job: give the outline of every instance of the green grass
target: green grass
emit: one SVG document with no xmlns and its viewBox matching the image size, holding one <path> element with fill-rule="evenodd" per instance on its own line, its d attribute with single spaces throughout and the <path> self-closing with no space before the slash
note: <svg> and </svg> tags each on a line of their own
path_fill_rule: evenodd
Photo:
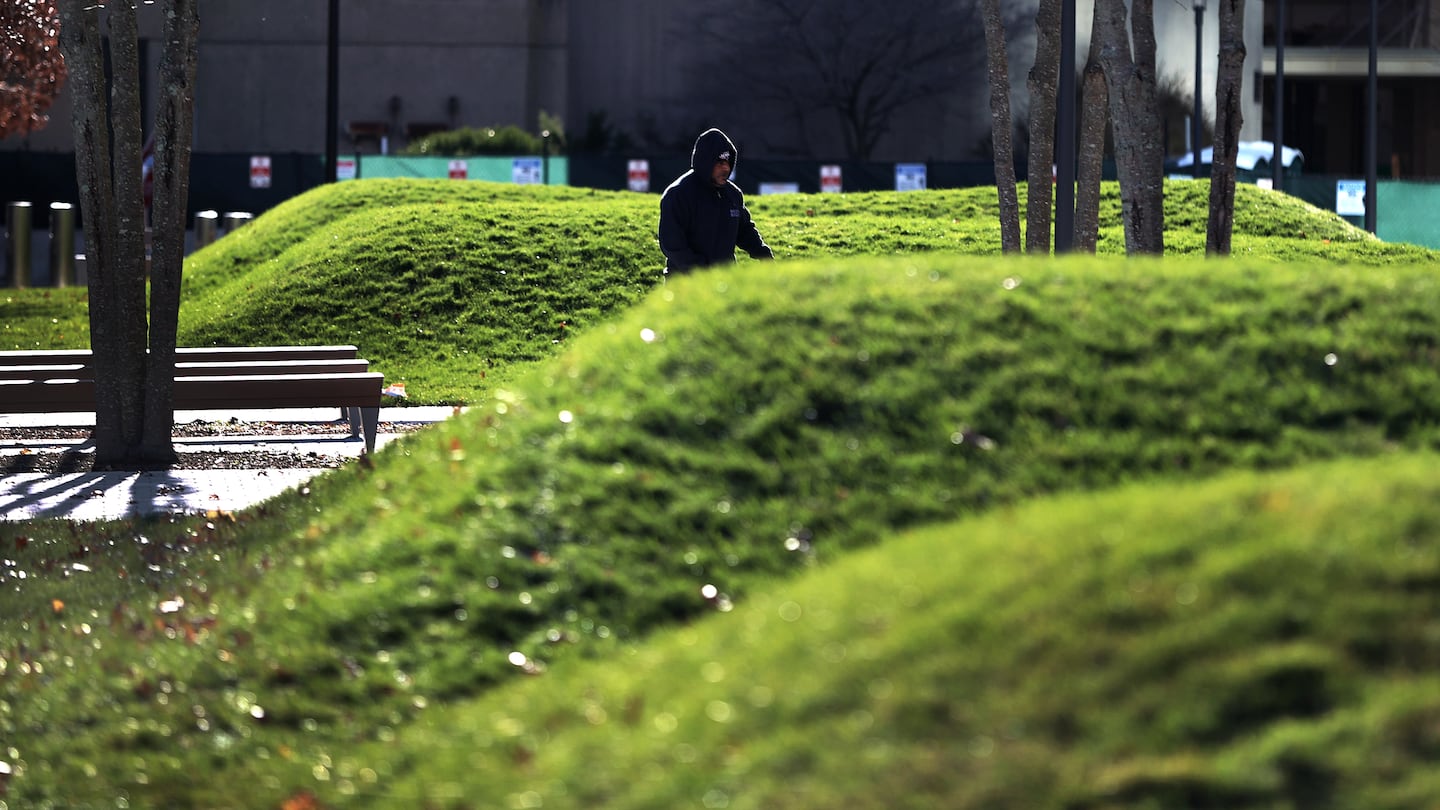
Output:
<svg viewBox="0 0 1440 810">
<path fill-rule="evenodd" d="M 37 289 L 28 288 L 23 290 L 6 290 L 0 293 L 0 351 L 26 351 L 89 347 L 88 292 L 85 288 Z"/>
<path fill-rule="evenodd" d="M 1282 476 L 1232 475 L 1196 486 L 1136 486 L 1098 496 L 1070 497 L 910 532 L 795 579 L 772 583 L 733 612 L 659 635 L 633 652 L 506 686 L 454 712 L 425 713 L 391 743 L 365 745 L 334 761 L 335 783 L 320 786 L 325 799 L 349 806 L 656 808 L 724 805 L 733 808 L 1418 807 L 1440 792 L 1431 761 L 1437 743 L 1440 577 L 1440 491 L 1432 455 L 1318 466 Z"/>
<path fill-rule="evenodd" d="M 1310 209 L 1286 210 L 1269 255 L 1228 261 L 1006 258 L 955 248 L 956 233 L 986 234 L 983 195 L 941 194 L 766 198 L 755 205 L 768 237 L 813 260 L 749 263 L 657 284 L 650 196 L 483 197 L 442 204 L 413 199 L 433 184 L 379 185 L 373 211 L 347 183 L 267 215 L 196 256 L 184 327 L 249 342 L 354 341 L 371 358 L 477 407 L 252 511 L 199 519 L 23 524 L 0 530 L 0 760 L 0 802 L 37 806 L 270 807 L 313 799 L 328 807 L 678 807 L 1318 807 L 1423 807 L 1436 786 L 1423 764 L 1434 754 L 1436 496 L 1431 452 L 1440 440 L 1440 294 L 1432 267 Z M 1350 263 L 1275 258 L 1327 238 Z M 479 379 L 461 349 L 494 360 Z M 566 318 L 563 336 L 539 327 Z"/>
<path fill-rule="evenodd" d="M 659 282 L 663 260 L 654 241 L 657 197 L 623 192 L 444 181 L 372 180 L 334 184 L 290 200 L 188 259 L 179 332 L 182 345 L 251 344 L 267 341 L 353 343 L 392 381 L 404 381 L 414 405 L 482 402 L 493 385 L 525 363 L 550 356 L 574 334 L 635 303 Z M 750 198 L 756 217 L 780 256 L 788 258 L 931 253 L 994 255 L 1000 251 L 994 190 L 981 188 L 908 194 L 785 195 Z M 1434 261 L 1433 250 L 1381 242 L 1332 215 L 1290 198 L 1245 185 L 1237 189 L 1235 256 L 1277 263 L 1377 265 Z M 10 292 L 0 302 L 5 348 L 74 348 L 89 345 L 85 312 L 62 306 L 69 323 L 51 324 L 43 298 L 57 297 L 71 305 L 84 291 L 31 290 Z M 1201 184 L 1167 184 L 1168 251 L 1175 257 L 1203 255 L 1206 202 Z M 1121 255 L 1124 242 L 1115 187 L 1109 184 L 1102 208 L 1101 255 Z"/>
</svg>

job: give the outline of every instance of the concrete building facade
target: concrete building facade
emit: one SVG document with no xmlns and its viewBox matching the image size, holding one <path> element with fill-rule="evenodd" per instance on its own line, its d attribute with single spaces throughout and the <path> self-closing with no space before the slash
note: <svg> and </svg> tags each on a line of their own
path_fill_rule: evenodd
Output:
<svg viewBox="0 0 1440 810">
<path fill-rule="evenodd" d="M 700 123 L 726 126 L 726 113 L 745 103 L 744 90 L 715 77 L 720 91 L 696 87 L 689 60 L 705 45 L 694 22 L 700 0 L 341 0 L 339 119 L 341 152 L 396 150 L 413 138 L 435 129 L 513 124 L 536 132 L 542 110 L 562 120 L 573 142 L 597 114 L 641 149 L 670 148 L 691 138 Z M 322 0 L 209 0 L 203 5 L 194 149 L 203 153 L 324 153 L 328 4 Z M 1355 146 L 1367 53 L 1362 38 L 1370 0 L 1289 0 L 1289 33 L 1285 55 L 1287 144 L 1307 151 L 1306 171 L 1355 172 L 1364 159 Z M 1410 175 L 1440 176 L 1440 113 L 1431 102 L 1440 93 L 1440 0 L 1376 0 L 1385 6 L 1385 42 L 1381 55 L 1382 152 Z M 877 160 L 972 160 L 989 129 L 988 99 L 979 76 L 956 84 L 953 94 L 907 110 L 874 154 Z M 1277 0 L 1246 4 L 1247 56 L 1243 140 L 1272 139 Z M 1191 2 L 1154 4 L 1161 79 L 1186 89 L 1194 86 L 1196 26 Z M 0 141 L 0 151 L 70 152 L 69 96 L 61 96 L 46 130 Z M 1219 2 L 1210 0 L 1202 16 L 1202 99 L 1212 122 Z M 1021 31 L 1010 53 L 1015 116 L 1025 116 L 1024 78 L 1033 57 L 1033 35 Z M 158 7 L 142 9 L 144 67 L 152 77 L 160 56 Z M 1092 2 L 1078 0 L 1077 70 L 1085 58 Z M 736 132 L 754 157 L 766 157 L 766 140 Z M 707 108 L 684 103 L 706 94 L 714 102 Z M 815 157 L 828 158 L 831 146 L 816 146 Z"/>
<path fill-rule="evenodd" d="M 708 111 L 686 103 L 705 92 L 691 89 L 690 61 L 705 44 L 695 23 L 699 0 L 343 0 L 340 4 L 339 109 L 342 151 L 396 150 L 411 138 L 439 128 L 514 124 L 535 131 L 541 110 L 562 119 L 573 138 L 596 113 L 637 144 L 668 144 L 689 136 L 698 116 L 724 119 L 728 109 L 745 103 L 745 88 L 720 84 Z M 328 5 L 321 0 L 211 0 L 202 6 L 195 144 L 197 152 L 323 153 Z M 911 110 L 881 145 L 879 159 L 968 159 L 988 131 L 988 104 L 981 75 L 957 84 L 953 95 Z M 1193 75 L 1192 21 L 1186 8 L 1156 3 L 1162 74 Z M 0 142 L 3 150 L 71 151 L 68 98 L 62 95 L 46 130 Z M 1021 31 L 1011 52 L 1017 119 L 1025 115 L 1024 77 L 1033 56 L 1033 34 Z M 160 57 L 158 8 L 142 8 L 142 57 L 151 76 Z M 1083 61 L 1088 34 L 1089 2 L 1080 0 L 1077 58 Z M 1205 34 L 1211 80 L 1217 42 L 1213 8 Z"/>
</svg>

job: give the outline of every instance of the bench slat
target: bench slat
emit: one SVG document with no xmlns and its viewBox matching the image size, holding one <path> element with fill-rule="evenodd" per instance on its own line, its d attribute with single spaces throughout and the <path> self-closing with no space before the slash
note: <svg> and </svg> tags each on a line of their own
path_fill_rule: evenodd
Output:
<svg viewBox="0 0 1440 810">
<path fill-rule="evenodd" d="M 343 373 L 365 372 L 369 370 L 369 362 L 363 359 L 322 359 L 314 360 L 245 361 L 227 362 L 202 362 L 180 361 L 175 364 L 175 373 L 187 376 L 234 374 Z M 87 362 L 67 364 L 0 366 L 0 380 L 48 379 L 63 378 L 93 378 L 93 365 Z"/>
<path fill-rule="evenodd" d="M 293 360 L 353 359 L 358 356 L 358 347 L 347 345 L 319 346 L 218 347 L 178 347 L 176 351 L 177 361 L 214 362 Z M 91 350 L 67 350 L 0 351 L 0 367 L 18 365 L 45 365 L 79 363 L 89 363 L 93 356 Z"/>
<path fill-rule="evenodd" d="M 174 407 L 180 409 L 271 407 L 379 406 L 382 399 L 383 375 L 378 372 L 357 373 L 209 376 L 184 376 L 175 378 Z M 92 379 L 63 379 L 43 380 L 0 380 L 0 412 L 29 413 L 94 409 L 95 385 Z"/>
<path fill-rule="evenodd" d="M 272 408 L 301 407 L 342 407 L 350 423 L 352 436 L 363 431 L 367 450 L 374 450 L 383 385 L 383 373 L 364 372 L 248 374 L 187 374 L 175 377 L 173 403 L 175 409 Z M 95 385 L 93 379 L 55 378 L 41 379 L 0 380 L 0 413 L 94 412 L 95 408 Z"/>
</svg>

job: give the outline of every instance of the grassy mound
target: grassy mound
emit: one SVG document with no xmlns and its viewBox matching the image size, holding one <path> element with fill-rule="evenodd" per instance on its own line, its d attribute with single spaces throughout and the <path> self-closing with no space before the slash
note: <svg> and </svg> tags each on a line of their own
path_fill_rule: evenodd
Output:
<svg viewBox="0 0 1440 810">
<path fill-rule="evenodd" d="M 311 787 L 316 774 L 358 791 L 368 778 L 412 769 L 409 747 L 384 755 L 369 747 L 435 715 L 452 717 L 518 674 L 569 671 L 587 657 L 625 661 L 653 631 L 731 607 L 818 561 L 834 563 L 907 527 L 952 520 L 1043 494 L 1290 465 L 1314 459 L 1434 447 L 1440 422 L 1440 371 L 1434 363 L 1440 295 L 1428 267 L 1294 268 L 1262 262 L 1013 260 L 935 254 L 905 258 L 745 265 L 674 280 L 495 391 L 487 404 L 231 522 L 110 525 L 95 533 L 70 527 L 26 527 L 26 542 L 2 539 L 15 571 L 0 599 L 10 625 L 0 652 L 15 664 L 0 673 L 0 733 L 26 742 L 11 790 L 26 799 L 127 796 L 153 806 L 272 806 Z M 974 631 L 1017 647 L 993 665 L 1013 682 L 1027 673 L 1017 651 L 1049 652 L 1058 663 L 1091 660 L 1091 638 L 1002 623 Z M 1127 753 L 1137 790 L 1191 761 L 1140 738 Z M 1235 649 L 1236 683 L 1245 682 L 1251 658 L 1285 669 L 1287 658 L 1261 638 Z M 1175 709 L 1218 716 L 1204 733 L 1235 736 L 1247 721 L 1218 702 Z M 514 728 L 558 733 L 545 712 L 500 717 L 483 705 L 501 737 Z M 448 754 L 414 778 L 442 786 L 470 779 Z M 940 639 L 923 612 L 886 626 L 898 637 Z M 487 806 L 474 796 L 511 777 L 479 771 L 455 806 Z M 960 712 L 968 694 L 935 692 L 915 705 Z M 1169 650 L 1168 625 L 1138 623 L 1130 630 Z M 1173 663 L 1127 689 L 1172 689 Z M 806 726 L 776 723 L 774 746 L 793 745 Z M 1147 717 L 1138 711 L 1105 739 L 1124 740 Z M 1073 740 L 1089 728 L 1056 721 L 1055 740 Z M 242 781 L 256 788 L 239 797 L 211 792 Z M 1353 609 L 1367 617 L 1374 591 L 1361 591 Z M 1100 600 L 1074 609 L 1077 618 L 1110 608 Z M 1417 542 L 1433 541 L 1433 523 L 1418 522 Z"/>
<path fill-rule="evenodd" d="M 328 185 L 294 198 L 187 259 L 179 341 L 186 345 L 297 342 L 355 343 L 391 381 L 404 381 L 414 404 L 477 402 L 518 366 L 551 354 L 573 334 L 636 302 L 659 282 L 662 259 L 655 241 L 656 196 L 620 192 L 437 180 L 365 180 Z M 977 188 L 908 194 L 880 193 L 752 197 L 751 204 L 766 236 L 783 258 L 912 254 L 933 252 L 992 255 L 1000 250 L 994 189 Z M 1282 263 L 1378 265 L 1433 260 L 1439 254 L 1418 247 L 1382 243 L 1330 213 L 1248 185 L 1237 188 L 1235 254 Z M 0 297 L 0 349 L 87 347 L 89 343 L 84 290 L 25 290 Z M 1166 191 L 1167 252 L 1174 256 L 1203 254 L 1207 184 L 1170 182 Z M 1105 186 L 1100 253 L 1123 254 L 1117 186 Z"/>
<path fill-rule="evenodd" d="M 323 799 L 347 806 L 858 808 L 1419 808 L 1440 794 L 1440 777 L 1432 767 L 1440 715 L 1440 488 L 1433 454 L 1319 466 L 1277 476 L 1230 475 L 1199 485 L 1133 487 L 1097 496 L 1063 498 L 911 533 L 785 584 L 773 584 L 729 614 L 662 635 L 630 655 L 514 684 L 450 712 L 425 713 L 390 745 L 367 745 L 334 760 L 335 780 L 316 787 Z M 293 767 L 289 784 L 304 784 L 308 775 Z"/>
<path fill-rule="evenodd" d="M 490 375 L 551 354 L 571 334 L 640 299 L 659 279 L 659 265 L 645 256 L 644 240 L 633 237 L 651 225 L 636 210 L 512 203 L 508 205 L 461 206 L 430 204 L 379 208 L 350 215 L 315 233 L 278 256 L 186 303 L 179 326 L 184 342 L 195 345 L 264 345 L 279 334 L 292 343 L 345 343 L 357 345 L 391 381 L 405 381 L 415 402 L 456 403 L 474 399 L 491 384 Z M 613 235 L 594 239 L 591 230 Z"/>
<path fill-rule="evenodd" d="M 502 184 L 383 180 L 336 184 L 290 201 L 190 259 L 180 333 L 185 344 L 254 344 L 283 335 L 288 342 L 356 343 L 391 380 L 405 381 L 416 404 L 476 402 L 510 369 L 551 354 L 570 335 L 633 303 L 660 281 L 661 258 L 654 238 L 655 196 L 558 188 L 531 189 Z M 929 252 L 995 254 L 999 248 L 994 190 L 968 189 L 918 194 L 788 195 L 751 200 L 769 240 L 783 257 L 907 254 Z M 1262 254 L 1278 261 L 1402 262 L 1432 255 L 1424 249 L 1381 243 L 1335 216 L 1286 197 L 1246 186 L 1237 192 L 1236 254 Z M 1203 254 L 1206 201 L 1194 183 L 1172 183 L 1166 201 L 1173 255 Z M 1116 189 L 1108 186 L 1101 253 L 1124 252 Z"/>
</svg>

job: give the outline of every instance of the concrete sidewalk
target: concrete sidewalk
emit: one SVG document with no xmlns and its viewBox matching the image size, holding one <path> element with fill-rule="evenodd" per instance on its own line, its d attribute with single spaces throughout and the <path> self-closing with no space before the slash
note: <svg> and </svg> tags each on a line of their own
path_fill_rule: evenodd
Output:
<svg viewBox="0 0 1440 810">
<path fill-rule="evenodd" d="M 0 476 L 0 522 L 52 518 L 89 521 L 140 515 L 241 510 L 272 498 L 330 470 L 327 466 L 318 468 L 181 470 L 134 472 L 16 473 Z M 364 440 L 319 429 L 334 422 L 339 409 L 296 408 L 267 411 L 176 411 L 176 423 L 238 421 L 237 431 L 223 436 L 175 439 L 176 452 L 257 451 L 331 457 L 359 457 L 364 451 Z M 0 441 L 0 455 L 86 451 L 88 440 L 38 438 Z M 0 415 L 0 427 L 93 427 L 93 414 Z M 446 407 L 390 407 L 381 409 L 382 431 L 385 424 L 427 425 L 450 417 L 455 409 Z M 284 423 L 289 430 L 286 435 L 247 435 L 243 428 L 246 423 Z M 403 434 L 381 432 L 377 437 L 377 451 Z M 316 425 L 316 433 L 304 433 L 305 425 Z"/>
</svg>

